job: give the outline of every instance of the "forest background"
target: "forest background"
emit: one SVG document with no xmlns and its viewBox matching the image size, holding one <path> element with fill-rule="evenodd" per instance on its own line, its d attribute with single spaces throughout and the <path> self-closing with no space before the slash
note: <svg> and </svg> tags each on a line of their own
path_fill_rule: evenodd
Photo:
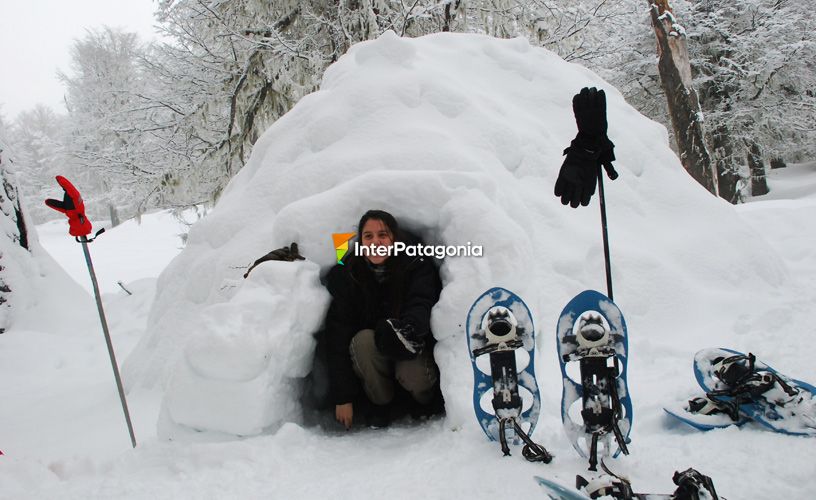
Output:
<svg viewBox="0 0 816 500">
<path fill-rule="evenodd" d="M 440 32 L 480 33 L 503 38 L 520 37 L 594 71 L 623 93 L 627 101 L 648 117 L 667 126 L 673 147 L 690 173 L 710 191 L 734 204 L 767 191 L 764 181 L 767 170 L 816 158 L 816 45 L 808 19 L 812 2 L 769 0 L 652 1 L 648 0 L 330 0 L 159 0 L 154 14 L 158 38 L 146 43 L 136 33 L 105 26 L 92 29 L 72 44 L 70 67 L 60 71 L 67 113 L 40 104 L 9 119 L 0 114 L 0 134 L 6 195 L 23 200 L 28 219 L 36 224 L 62 216 L 41 204 L 55 190 L 54 175 L 64 175 L 82 187 L 90 218 L 110 220 L 112 225 L 155 209 L 208 209 L 247 160 L 259 135 L 307 94 L 318 89 L 325 69 L 357 42 L 376 38 L 389 29 L 401 36 L 414 37 Z M 678 100 L 689 99 L 688 107 L 678 109 Z M 691 117 L 692 126 L 683 122 L 682 112 Z"/>
</svg>

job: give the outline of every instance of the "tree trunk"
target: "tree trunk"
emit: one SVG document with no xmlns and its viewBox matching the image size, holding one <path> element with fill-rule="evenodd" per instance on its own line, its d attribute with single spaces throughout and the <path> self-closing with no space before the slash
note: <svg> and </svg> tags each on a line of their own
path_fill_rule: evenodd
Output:
<svg viewBox="0 0 816 500">
<path fill-rule="evenodd" d="M 10 234 L 6 233 L 6 237 L 10 238 L 13 242 L 29 251 L 27 230 L 22 211 L 19 193 L 15 185 L 11 184 L 11 176 L 2 165 L 2 161 L 0 158 L 0 184 L 2 184 L 2 192 L 0 192 L 0 209 L 3 217 L 10 218 L 14 226 L 14 230 Z"/>
<path fill-rule="evenodd" d="M 455 12 L 459 7 L 460 1 L 456 0 L 455 2 L 449 2 L 445 5 L 444 12 L 444 22 L 442 28 L 442 32 L 450 32 L 452 22 L 455 16 Z"/>
<path fill-rule="evenodd" d="M 27 232 L 20 202 L 19 194 L 16 188 L 11 182 L 11 177 L 6 170 L 3 164 L 3 158 L 0 156 L 0 219 L 10 219 L 11 224 L 3 222 L 0 226 L 5 231 L 0 231 L 0 238 L 6 238 L 28 250 L 28 243 Z M 7 263 L 3 261 L 4 254 L 0 251 L 0 334 L 4 333 L 9 321 L 8 314 L 11 298 L 12 290 L 6 281 L 5 270 Z"/>
<path fill-rule="evenodd" d="M 690 175 L 714 195 L 718 195 L 718 184 L 713 162 L 706 146 L 702 115 L 696 92 L 692 86 L 691 70 L 685 37 L 680 27 L 675 24 L 668 0 L 650 0 L 653 27 L 656 35 L 659 60 L 658 67 L 662 85 L 667 98 L 668 108 L 681 162 Z"/>
<path fill-rule="evenodd" d="M 717 179 L 718 193 L 720 197 L 733 204 L 738 203 L 742 201 L 742 194 L 739 187 L 741 178 L 738 165 L 735 159 L 734 150 L 730 136 L 730 132 L 725 125 L 721 125 L 714 128 L 709 135 L 709 143 L 717 174 Z"/>
<path fill-rule="evenodd" d="M 750 140 L 746 140 L 747 154 L 747 160 L 750 171 L 750 184 L 752 196 L 761 196 L 769 193 L 769 189 L 767 184 L 766 171 L 760 146 L 757 142 Z"/>
<path fill-rule="evenodd" d="M 121 222 L 116 208 L 112 202 L 108 202 L 108 208 L 110 220 L 111 228 L 118 226 Z"/>
</svg>

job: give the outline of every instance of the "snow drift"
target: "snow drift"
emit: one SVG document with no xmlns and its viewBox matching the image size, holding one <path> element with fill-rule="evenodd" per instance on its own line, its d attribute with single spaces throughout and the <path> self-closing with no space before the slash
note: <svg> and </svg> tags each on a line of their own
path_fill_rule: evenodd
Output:
<svg viewBox="0 0 816 500">
<path fill-rule="evenodd" d="M 7 289 L 2 290 L 3 299 L 0 303 L 0 328 L 13 327 L 17 330 L 41 330 L 57 333 L 75 333 L 73 326 L 83 316 L 95 313 L 95 308 L 89 295 L 74 281 L 65 272 L 39 243 L 36 229 L 25 217 L 25 207 L 21 207 L 21 213 L 17 214 L 11 198 L 19 196 L 13 184 L 6 181 L 6 176 L 12 175 L 3 168 L 3 191 L 0 195 L 0 270 L 0 281 Z M 21 232 L 17 224 L 17 217 L 23 217 L 26 233 L 25 237 L 27 248 L 21 246 Z M 64 226 L 65 239 L 73 238 L 68 233 L 67 221 Z M 63 305 L 57 311 L 51 306 L 57 303 Z M 62 194 L 61 189 L 55 185 L 55 198 L 58 190 Z M 4 150 L 0 143 L 0 151 Z"/>
<path fill-rule="evenodd" d="M 310 371 L 314 344 L 312 333 L 319 329 L 329 298 L 318 279 L 336 261 L 331 233 L 352 232 L 365 209 L 383 208 L 431 245 L 482 244 L 484 256 L 438 260 L 445 289 L 431 316 L 449 428 L 477 428 L 471 409 L 471 375 L 463 319 L 474 299 L 491 286 L 513 289 L 531 308 L 538 334 L 537 369 L 542 395 L 544 442 L 559 434 L 560 377 L 553 347 L 557 313 L 572 296 L 587 288 L 605 288 L 597 202 L 576 210 L 564 206 L 551 194 L 565 148 L 576 132 L 570 99 L 583 86 L 601 87 L 607 92 L 610 138 L 615 142 L 619 179 L 606 185 L 616 301 L 626 316 L 630 331 L 631 386 L 638 415 L 654 415 L 661 402 L 648 403 L 649 412 L 640 413 L 637 392 L 662 384 L 665 391 L 681 392 L 692 385 L 687 364 L 676 366 L 658 361 L 690 360 L 695 351 L 740 334 L 736 349 L 744 350 L 774 322 L 796 327 L 787 340 L 806 340 L 807 293 L 798 304 L 783 303 L 774 290 L 796 284 L 774 252 L 729 204 L 710 195 L 688 176 L 669 147 L 665 129 L 636 112 L 613 87 L 588 70 L 520 39 L 500 40 L 477 35 L 441 34 L 406 40 L 388 32 L 377 40 L 358 44 L 327 71 L 320 90 L 304 98 L 257 141 L 249 162 L 229 185 L 214 211 L 190 230 L 187 247 L 162 273 L 145 335 L 124 366 L 126 384 L 165 388 L 160 433 L 167 437 L 192 429 L 247 436 L 300 419 L 299 380 Z M 296 240 L 307 262 L 262 264 L 244 281 L 241 274 L 256 257 Z M 791 359 L 791 373 L 813 372 L 803 357 Z M 639 354 L 652 361 L 637 365 Z"/>
</svg>

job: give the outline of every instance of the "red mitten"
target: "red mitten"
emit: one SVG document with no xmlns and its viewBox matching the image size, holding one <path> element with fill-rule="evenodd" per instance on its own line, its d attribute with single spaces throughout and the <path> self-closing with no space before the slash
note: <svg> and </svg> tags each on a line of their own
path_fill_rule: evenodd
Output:
<svg viewBox="0 0 816 500">
<path fill-rule="evenodd" d="M 76 237 L 85 236 L 91 233 L 92 229 L 92 225 L 85 215 L 84 203 L 77 189 L 65 178 L 61 176 L 56 176 L 56 180 L 65 192 L 62 201 L 54 199 L 49 199 L 45 200 L 45 204 L 51 208 L 63 213 L 68 217 L 69 223 L 69 234 Z"/>
</svg>

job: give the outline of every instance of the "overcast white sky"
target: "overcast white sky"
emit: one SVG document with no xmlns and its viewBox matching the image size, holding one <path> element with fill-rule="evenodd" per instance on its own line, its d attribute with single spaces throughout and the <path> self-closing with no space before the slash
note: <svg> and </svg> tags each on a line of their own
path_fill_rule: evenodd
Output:
<svg viewBox="0 0 816 500">
<path fill-rule="evenodd" d="M 157 0 L 0 0 L 0 112 L 7 121 L 11 121 L 20 111 L 32 108 L 39 102 L 47 105 L 60 112 L 65 112 L 62 87 L 56 77 L 57 69 L 69 71 L 69 48 L 73 39 L 82 38 L 87 28 L 95 28 L 104 25 L 119 27 L 136 32 L 145 40 L 153 38 L 153 14 Z"/>
</svg>

